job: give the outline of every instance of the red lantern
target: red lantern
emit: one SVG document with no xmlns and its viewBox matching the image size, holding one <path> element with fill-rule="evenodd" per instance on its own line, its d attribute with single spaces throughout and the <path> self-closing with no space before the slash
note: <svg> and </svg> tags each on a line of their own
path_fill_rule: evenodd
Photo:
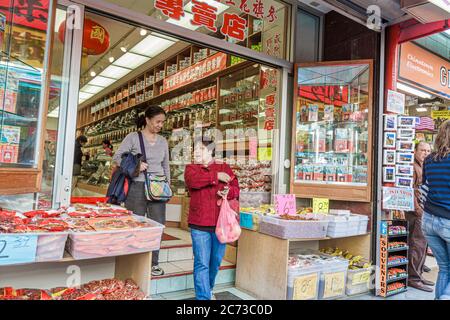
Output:
<svg viewBox="0 0 450 320">
<path fill-rule="evenodd" d="M 88 55 L 98 55 L 104 53 L 109 47 L 110 43 L 109 34 L 105 28 L 99 24 L 91 20 L 92 19 L 85 18 L 84 22 L 83 39 L 83 54 Z M 64 43 L 66 21 L 63 21 L 59 27 L 58 34 L 60 41 Z"/>
</svg>

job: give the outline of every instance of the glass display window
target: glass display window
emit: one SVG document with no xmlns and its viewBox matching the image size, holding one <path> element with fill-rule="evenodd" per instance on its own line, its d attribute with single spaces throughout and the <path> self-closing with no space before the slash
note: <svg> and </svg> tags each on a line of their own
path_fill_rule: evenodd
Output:
<svg viewBox="0 0 450 320">
<path fill-rule="evenodd" d="M 295 192 L 306 197 L 324 196 L 329 198 L 367 201 L 370 196 L 371 176 L 371 144 L 372 90 L 372 65 L 370 61 L 339 63 L 324 63 L 301 65 L 297 67 L 294 129 L 293 162 L 293 187 Z M 354 190 L 349 194 L 332 191 L 343 188 Z"/>
</svg>

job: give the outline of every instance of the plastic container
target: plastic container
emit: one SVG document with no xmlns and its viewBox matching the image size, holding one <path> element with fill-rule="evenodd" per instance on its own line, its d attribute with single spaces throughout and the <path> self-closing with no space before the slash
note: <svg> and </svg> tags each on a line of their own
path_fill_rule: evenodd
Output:
<svg viewBox="0 0 450 320">
<path fill-rule="evenodd" d="M 319 290 L 320 273 L 321 269 L 319 265 L 314 265 L 310 267 L 288 267 L 287 290 L 287 299 L 290 300 L 309 300 L 318 300 Z M 294 285 L 295 281 L 299 281 L 297 289 L 300 292 L 294 292 Z"/>
<path fill-rule="evenodd" d="M 367 232 L 368 223 L 369 219 L 367 216 L 359 215 L 360 221 L 359 220 L 358 234 L 366 234 Z"/>
<path fill-rule="evenodd" d="M 346 288 L 348 265 L 349 264 L 348 260 L 336 257 L 332 257 L 329 261 L 324 262 L 322 266 L 319 287 L 319 300 L 332 300 L 341 298 L 345 296 L 346 292 Z"/>
<path fill-rule="evenodd" d="M 263 216 L 260 225 L 260 232 L 277 237 L 285 239 L 300 238 L 310 239 L 311 238 L 325 238 L 327 233 L 327 229 L 329 221 L 323 216 L 318 214 L 313 216 L 320 220 L 315 221 L 301 220 L 286 220 L 275 217 L 267 216 Z"/>
<path fill-rule="evenodd" d="M 161 238 L 164 226 L 154 221 L 144 217 L 138 216 L 132 216 L 140 221 L 145 221 L 151 224 L 151 227 L 131 229 L 99 231 L 91 232 L 70 232 L 67 247 L 68 252 L 76 259 L 84 259 L 122 255 L 152 251 L 160 249 Z"/>
<path fill-rule="evenodd" d="M 373 269 L 372 265 L 371 267 L 354 270 L 350 269 L 349 268 L 347 276 L 346 295 L 353 295 L 365 293 L 369 291 L 370 282 Z"/>
</svg>

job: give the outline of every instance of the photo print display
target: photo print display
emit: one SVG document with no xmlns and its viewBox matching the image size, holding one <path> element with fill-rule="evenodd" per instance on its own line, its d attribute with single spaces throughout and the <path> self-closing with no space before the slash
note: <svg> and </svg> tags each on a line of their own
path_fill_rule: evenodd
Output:
<svg viewBox="0 0 450 320">
<path fill-rule="evenodd" d="M 397 133 L 397 137 L 398 139 L 413 140 L 415 136 L 415 131 L 414 129 L 398 128 Z"/>
<path fill-rule="evenodd" d="M 394 182 L 395 182 L 395 167 L 383 167 L 383 182 L 387 183 Z"/>
<path fill-rule="evenodd" d="M 407 128 L 414 129 L 416 124 L 416 117 L 404 116 L 398 116 L 398 128 Z"/>
<path fill-rule="evenodd" d="M 412 153 L 397 152 L 396 157 L 397 155 L 397 161 L 395 161 L 399 164 L 412 164 L 414 161 L 414 154 Z"/>
<path fill-rule="evenodd" d="M 387 131 L 396 131 L 397 129 L 397 116 L 395 115 L 384 115 L 384 130 Z"/>
<path fill-rule="evenodd" d="M 383 164 L 386 165 L 395 165 L 396 161 L 396 151 L 394 150 L 384 150 L 383 160 Z"/>
<path fill-rule="evenodd" d="M 414 172 L 414 170 L 412 165 L 396 165 L 396 175 L 399 176 L 413 176 Z"/>
<path fill-rule="evenodd" d="M 413 178 L 409 177 L 405 177 L 399 176 L 401 177 L 396 177 L 395 182 L 396 187 L 408 188 L 412 188 L 413 186 Z"/>
<path fill-rule="evenodd" d="M 396 137 L 396 133 L 394 132 L 385 132 L 384 135 L 384 139 L 383 146 L 386 148 L 395 148 Z"/>
<path fill-rule="evenodd" d="M 396 150 L 399 152 L 413 152 L 415 148 L 415 145 L 413 141 L 402 140 L 398 140 L 397 142 L 397 146 Z"/>
</svg>

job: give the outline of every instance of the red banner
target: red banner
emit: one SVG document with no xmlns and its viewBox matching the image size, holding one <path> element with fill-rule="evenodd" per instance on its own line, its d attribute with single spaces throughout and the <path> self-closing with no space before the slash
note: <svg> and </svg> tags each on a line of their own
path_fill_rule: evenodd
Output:
<svg viewBox="0 0 450 320">
<path fill-rule="evenodd" d="M 225 53 L 217 53 L 171 76 L 165 78 L 163 84 L 163 91 L 166 92 L 171 91 L 178 88 L 186 85 L 194 81 L 201 79 L 225 69 L 226 68 L 227 56 Z"/>
<path fill-rule="evenodd" d="M 24 26 L 32 29 L 45 31 L 47 27 L 48 15 L 49 4 L 49 0 L 22 0 L 18 1 L 8 0 L 0 0 L 0 12 L 6 15 L 7 24 L 11 23 L 11 15 L 10 11 L 12 6 L 13 13 L 12 24 L 17 25 Z"/>
<path fill-rule="evenodd" d="M 327 104 L 332 104 L 336 106 L 341 106 L 348 103 L 348 87 L 344 86 L 343 85 L 342 90 L 340 86 L 305 86 L 299 85 L 299 97 L 311 100 L 317 102 L 321 102 Z"/>
</svg>

